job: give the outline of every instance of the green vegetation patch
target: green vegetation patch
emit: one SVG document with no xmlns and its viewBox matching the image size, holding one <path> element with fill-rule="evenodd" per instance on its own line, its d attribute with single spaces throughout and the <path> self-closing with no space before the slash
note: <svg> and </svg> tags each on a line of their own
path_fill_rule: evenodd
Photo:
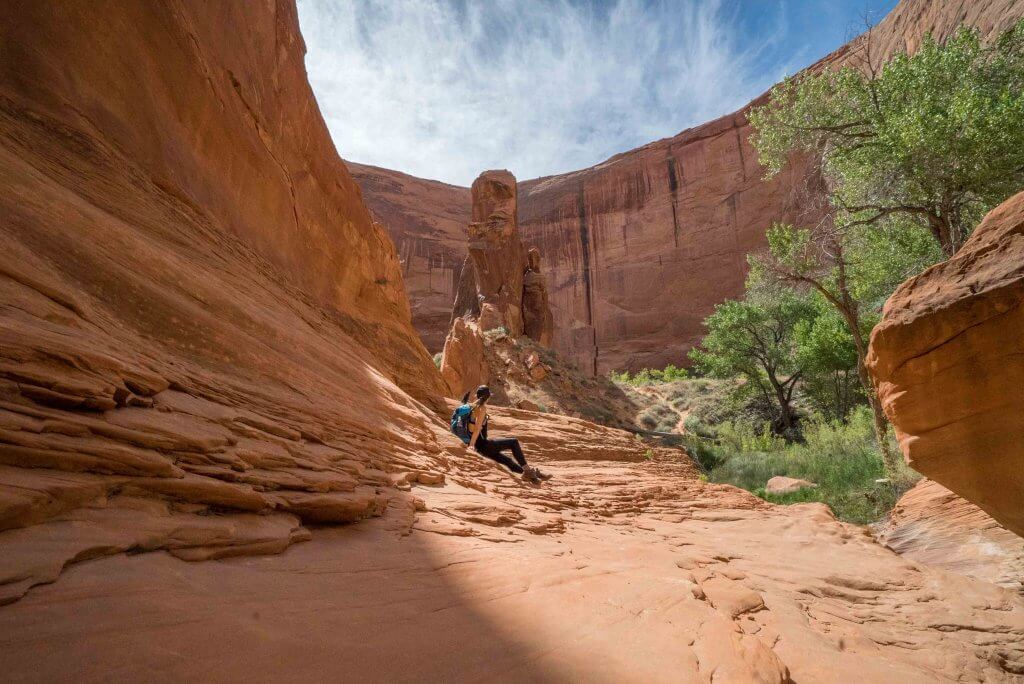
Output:
<svg viewBox="0 0 1024 684">
<path fill-rule="evenodd" d="M 786 504 L 808 502 L 826 503 L 841 520 L 861 524 L 876 522 L 886 516 L 900 496 L 912 486 L 920 476 L 905 467 L 893 478 L 886 479 L 882 457 L 875 441 L 871 413 L 866 407 L 859 407 L 852 412 L 847 423 L 810 420 L 804 428 L 804 443 L 787 443 L 772 433 L 767 424 L 757 431 L 747 423 L 736 424 L 726 423 L 714 429 L 702 425 L 685 436 L 685 442 L 693 456 L 712 482 L 733 484 L 775 503 Z M 816 483 L 818 487 L 780 496 L 765 494 L 764 486 L 774 475 L 803 479 Z"/>
<path fill-rule="evenodd" d="M 672 364 L 668 364 L 664 369 L 655 369 L 645 368 L 632 375 L 628 371 L 612 371 L 607 375 L 611 381 L 620 384 L 634 386 L 641 386 L 673 382 L 689 378 L 689 372 L 684 368 L 679 368 Z"/>
</svg>

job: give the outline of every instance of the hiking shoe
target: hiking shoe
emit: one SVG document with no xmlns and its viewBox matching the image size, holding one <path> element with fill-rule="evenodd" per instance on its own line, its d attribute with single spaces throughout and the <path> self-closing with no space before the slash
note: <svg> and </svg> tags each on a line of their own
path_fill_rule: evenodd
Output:
<svg viewBox="0 0 1024 684">
<path fill-rule="evenodd" d="M 539 484 L 541 480 L 534 468 L 527 466 L 524 470 L 522 474 L 522 479 L 528 482 L 535 484 Z"/>
<path fill-rule="evenodd" d="M 540 480 L 545 481 L 552 479 L 552 475 L 542 472 L 538 467 L 533 467 L 534 476 Z"/>
</svg>

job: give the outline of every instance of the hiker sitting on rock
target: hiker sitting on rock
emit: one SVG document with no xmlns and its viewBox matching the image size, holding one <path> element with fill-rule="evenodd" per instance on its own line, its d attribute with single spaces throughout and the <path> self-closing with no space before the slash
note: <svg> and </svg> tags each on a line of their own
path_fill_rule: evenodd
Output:
<svg viewBox="0 0 1024 684">
<path fill-rule="evenodd" d="M 476 389 L 476 402 L 469 404 L 470 392 L 464 395 L 461 406 L 456 409 L 452 417 L 452 431 L 480 454 L 505 466 L 513 472 L 522 474 L 525 480 L 535 483 L 551 478 L 533 466 L 528 465 L 519 442 L 516 438 L 489 439 L 487 433 L 488 414 L 487 403 L 491 395 L 489 387 L 483 385 Z M 515 460 L 502 453 L 510 450 Z"/>
</svg>

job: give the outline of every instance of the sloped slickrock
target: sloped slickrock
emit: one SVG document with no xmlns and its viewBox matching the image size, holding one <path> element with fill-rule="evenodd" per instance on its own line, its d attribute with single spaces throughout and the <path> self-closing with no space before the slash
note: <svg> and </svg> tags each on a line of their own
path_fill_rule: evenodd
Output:
<svg viewBox="0 0 1024 684">
<path fill-rule="evenodd" d="M 229 679 L 321 679 L 651 682 L 673 681 L 850 682 L 1020 681 L 1024 668 L 1024 601 L 1015 591 L 914 563 L 876 544 L 865 529 L 837 522 L 820 503 L 777 508 L 733 487 L 703 483 L 680 452 L 649 446 L 625 433 L 572 419 L 495 408 L 493 431 L 521 435 L 527 455 L 555 477 L 542 486 L 527 485 L 488 460 L 455 456 L 444 482 L 411 487 L 412 507 L 390 507 L 385 517 L 342 528 L 316 530 L 312 540 L 280 555 L 187 565 L 163 554 L 121 555 L 76 565 L 51 584 L 0 610 L 0 643 L 8 672 L 25 679 L 101 678 L 113 671 L 130 679 L 160 674 L 177 680 L 218 674 Z M 41 649 L 60 643 L 62 658 L 41 658 Z"/>
<path fill-rule="evenodd" d="M 903 283 L 886 303 L 882 320 L 873 332 L 868 363 L 884 407 L 895 428 L 904 456 L 910 466 L 981 508 L 1009 530 L 1024 536 L 1024 363 L 1024 193 L 1018 194 L 989 213 L 956 256 Z"/>
<path fill-rule="evenodd" d="M 880 540 L 898 553 L 914 561 L 989 581 L 1024 593 L 1024 539 L 1005 529 L 978 507 L 931 480 L 924 479 L 901 498 L 885 523 L 879 527 Z"/>
<path fill-rule="evenodd" d="M 798 162 L 775 179 L 767 180 L 748 139 L 752 133 L 745 112 L 764 101 L 764 95 L 739 111 L 619 155 L 586 169 L 519 183 L 519 219 L 524 243 L 540 248 L 551 284 L 551 306 L 558 326 L 553 345 L 564 357 L 595 373 L 687 363 L 687 351 L 703 337 L 702 321 L 719 301 L 741 295 L 746 274 L 746 255 L 765 246 L 765 230 L 775 221 L 811 220 L 820 197 L 804 163 Z M 1024 16 L 1024 2 L 1017 0 L 902 0 L 871 33 L 873 55 L 880 57 L 916 48 L 927 31 L 942 40 L 963 24 L 978 27 L 984 37 L 993 36 Z M 432 254 L 445 254 L 461 224 L 447 223 L 451 232 L 444 238 L 433 229 L 438 214 L 456 215 L 469 197 L 439 183 L 423 180 L 416 190 L 432 197 L 421 210 L 407 202 L 403 213 L 383 221 L 393 236 L 415 234 Z M 809 69 L 862 60 L 863 38 L 857 38 Z M 374 168 L 372 176 L 396 184 L 409 184 L 402 173 Z M 360 181 L 371 205 L 391 201 L 389 191 L 378 201 L 377 184 Z M 432 296 L 421 288 L 409 289 L 413 305 Z M 438 331 L 420 325 L 417 329 L 428 339 L 437 339 Z"/>
</svg>

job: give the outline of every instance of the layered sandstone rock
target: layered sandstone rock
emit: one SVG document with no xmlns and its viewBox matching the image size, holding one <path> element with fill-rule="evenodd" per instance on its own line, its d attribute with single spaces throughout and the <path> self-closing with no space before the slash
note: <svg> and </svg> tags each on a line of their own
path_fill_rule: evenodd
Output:
<svg viewBox="0 0 1024 684">
<path fill-rule="evenodd" d="M 646 445 L 626 433 L 568 418 L 495 408 L 492 431 L 521 436 L 528 455 L 555 476 L 542 487 L 527 486 L 487 460 L 455 458 L 443 481 L 428 485 L 419 476 L 405 480 L 418 510 L 411 524 L 406 512 L 391 507 L 383 518 L 344 528 L 316 530 L 313 540 L 277 556 L 187 565 L 165 554 L 120 555 L 79 565 L 53 585 L 36 589 L 18 602 L 0 609 L 0 641 L 7 675 L 17 680 L 103 679 L 113 671 L 126 678 L 196 679 L 215 671 L 227 679 L 325 679 L 652 682 L 705 681 L 815 682 L 848 681 L 1018 681 L 1024 666 L 1024 602 L 1014 591 L 913 563 L 876 544 L 862 529 L 837 522 L 818 503 L 776 508 L 738 489 L 701 482 L 678 452 Z M 58 646 L 63 658 L 43 657 Z M 410 529 L 400 538 L 388 528 Z"/>
<path fill-rule="evenodd" d="M 687 352 L 703 335 L 702 321 L 719 301 L 742 294 L 747 254 L 765 247 L 764 233 L 773 221 L 794 221 L 810 215 L 819 199 L 808 200 L 807 168 L 799 163 L 768 181 L 749 141 L 752 132 L 745 116 L 750 107 L 763 102 L 763 96 L 740 111 L 615 157 L 588 169 L 519 183 L 519 213 L 524 242 L 541 248 L 551 280 L 551 306 L 558 326 L 553 345 L 563 356 L 598 374 L 611 369 L 656 367 L 687 362 Z M 914 50 L 927 31 L 942 39 L 964 24 L 978 27 L 984 36 L 992 36 L 1024 16 L 1024 3 L 1019 0 L 903 0 L 870 34 L 876 59 L 901 50 Z M 811 68 L 862 60 L 864 39 L 856 39 Z M 394 236 L 420 221 L 397 219 L 389 228 Z M 466 202 L 439 185 L 430 195 Z M 376 192 L 364 186 L 372 205 Z M 391 179 L 402 174 L 377 170 Z M 422 296 L 411 290 L 414 303 Z"/>
<path fill-rule="evenodd" d="M 388 240 L 375 229 L 328 140 L 305 82 L 293 4 L 99 2 L 0 4 L 0 221 L 0 605 L 0 650 L 4 677 L 13 681 L 146 680 L 341 680 L 831 681 L 842 675 L 870 681 L 1010 681 L 1024 671 L 1024 604 L 1014 591 L 916 565 L 876 544 L 862 529 L 837 523 L 822 506 L 774 507 L 732 487 L 703 483 L 685 455 L 583 420 L 495 407 L 492 431 L 521 437 L 528 455 L 556 477 L 534 487 L 462 447 L 419 396 L 443 410 L 439 377 L 412 334 Z"/>
<path fill-rule="evenodd" d="M 1024 369 L 1024 192 L 1013 197 L 991 212 L 954 257 L 903 283 L 885 304 L 883 319 L 873 332 L 868 362 L 882 402 L 894 426 L 908 464 L 981 508 L 1010 530 L 1024 535 Z"/>
<path fill-rule="evenodd" d="M 527 255 L 527 269 L 524 274 L 523 293 L 523 317 L 524 333 L 529 337 L 544 346 L 552 346 L 555 329 L 553 315 L 550 307 L 548 282 L 546 276 L 541 271 L 539 250 L 535 248 L 530 248 Z"/>
<path fill-rule="evenodd" d="M 510 171 L 484 171 L 474 182 L 472 188 L 472 220 L 468 227 L 468 248 L 473 280 L 476 284 L 477 295 L 482 304 L 490 304 L 494 309 L 494 317 L 484 329 L 503 327 L 515 338 L 523 334 L 523 275 L 527 266 L 524 248 L 520 238 L 517 216 L 516 181 Z"/>
<path fill-rule="evenodd" d="M 886 522 L 878 527 L 879 537 L 885 544 L 904 557 L 920 563 L 988 581 L 1024 593 L 1024 539 L 1005 529 L 978 507 L 931 480 L 923 479 L 900 499 Z"/>
<path fill-rule="evenodd" d="M 449 396 L 459 397 L 479 386 L 491 382 L 491 373 L 486 360 L 484 348 L 484 339 L 479 327 L 475 322 L 459 317 L 453 321 L 452 327 L 446 339 L 441 366 L 441 374 L 449 389 Z"/>
<path fill-rule="evenodd" d="M 545 347 L 551 344 L 554 331 L 554 323 L 548 296 L 547 281 L 540 272 L 540 254 L 535 248 L 527 251 L 520 238 L 517 215 L 516 180 L 507 170 L 483 172 L 473 184 L 471 221 L 468 225 L 468 256 L 464 263 L 452 312 L 452 326 L 445 343 L 441 369 L 452 396 L 458 396 L 482 383 L 500 379 L 506 374 L 500 369 L 488 368 L 482 344 L 486 332 L 515 340 L 525 335 Z"/>
<path fill-rule="evenodd" d="M 186 560 L 275 552 L 310 536 L 302 523 L 345 522 L 381 514 L 388 505 L 411 510 L 412 504 L 394 485 L 392 472 L 437 471 L 446 457 L 421 401 L 437 406 L 443 382 L 411 327 L 398 262 L 387 236 L 373 226 L 353 182 L 330 142 L 305 78 L 294 4 L 100 3 L 84 1 L 59 3 L 9 2 L 0 7 L 0 184 L 0 539 L 0 604 L 14 600 L 39 583 L 51 582 L 71 562 L 124 551 L 166 550 Z"/>
</svg>

